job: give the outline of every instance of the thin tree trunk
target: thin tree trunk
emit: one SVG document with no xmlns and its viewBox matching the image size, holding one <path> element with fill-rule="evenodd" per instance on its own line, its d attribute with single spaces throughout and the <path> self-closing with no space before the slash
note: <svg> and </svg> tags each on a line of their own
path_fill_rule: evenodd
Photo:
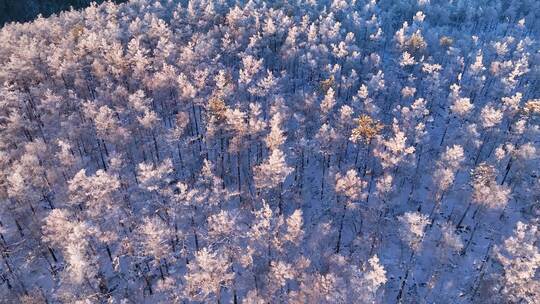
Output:
<svg viewBox="0 0 540 304">
<path fill-rule="evenodd" d="M 346 214 L 347 208 L 347 203 L 344 203 L 343 211 L 341 216 L 339 229 L 338 232 L 338 238 L 335 250 L 335 252 L 337 255 L 340 251 L 341 242 L 342 236 L 342 232 L 344 223 L 344 219 Z M 339 204 L 339 200 L 338 198 L 338 202 Z"/>
<path fill-rule="evenodd" d="M 408 265 L 403 279 L 400 285 L 400 288 L 396 299 L 397 301 L 397 303 L 402 303 L 403 293 L 410 271 L 415 253 L 416 252 L 412 251 L 410 257 Z"/>
<path fill-rule="evenodd" d="M 240 199 L 240 203 L 242 201 L 241 190 L 241 161 L 239 149 L 236 154 L 237 154 L 237 175 L 238 187 L 238 191 Z"/>
<path fill-rule="evenodd" d="M 324 196 L 325 177 L 326 171 L 326 156 L 324 153 L 323 158 L 323 168 L 321 180 L 321 194 L 320 199 L 322 200 Z"/>
</svg>

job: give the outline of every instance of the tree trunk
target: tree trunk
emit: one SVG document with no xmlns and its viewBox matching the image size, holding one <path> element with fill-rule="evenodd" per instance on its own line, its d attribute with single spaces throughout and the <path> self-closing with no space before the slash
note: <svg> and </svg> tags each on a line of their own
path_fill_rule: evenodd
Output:
<svg viewBox="0 0 540 304">
<path fill-rule="evenodd" d="M 335 252 L 337 255 L 340 251 L 341 242 L 342 236 L 342 232 L 344 223 L 344 219 L 346 214 L 347 208 L 347 203 L 344 203 L 344 205 L 342 215 L 340 220 L 340 224 L 338 232 L 338 238 L 335 250 Z M 338 202 L 339 204 L 339 200 L 338 198 Z"/>
</svg>

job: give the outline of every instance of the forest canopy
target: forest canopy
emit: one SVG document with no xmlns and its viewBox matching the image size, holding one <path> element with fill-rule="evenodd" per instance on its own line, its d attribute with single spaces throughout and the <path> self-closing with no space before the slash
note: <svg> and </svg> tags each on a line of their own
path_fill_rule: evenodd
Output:
<svg viewBox="0 0 540 304">
<path fill-rule="evenodd" d="M 540 296 L 540 152 L 540 1 L 336 0 L 329 1 L 133 0 L 122 4 L 106 2 L 21 23 L 8 23 L 0 31 L 0 303 L 500 303 L 537 303 Z"/>
</svg>

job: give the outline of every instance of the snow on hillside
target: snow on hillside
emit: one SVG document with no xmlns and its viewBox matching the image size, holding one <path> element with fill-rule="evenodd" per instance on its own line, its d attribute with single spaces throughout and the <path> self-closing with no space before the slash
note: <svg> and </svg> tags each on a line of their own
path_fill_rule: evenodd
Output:
<svg viewBox="0 0 540 304">
<path fill-rule="evenodd" d="M 420 0 L 324 1 L 133 0 L 119 5 L 109 2 L 23 24 L 8 24 L 0 32 L 0 303 L 538 303 L 540 296 L 540 220 L 540 2 L 495 0 L 457 1 Z"/>
</svg>

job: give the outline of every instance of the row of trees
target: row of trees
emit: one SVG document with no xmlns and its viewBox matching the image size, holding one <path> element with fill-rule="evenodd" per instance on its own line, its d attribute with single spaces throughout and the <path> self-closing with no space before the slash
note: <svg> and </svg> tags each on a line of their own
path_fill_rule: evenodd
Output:
<svg viewBox="0 0 540 304">
<path fill-rule="evenodd" d="M 488 1 L 440 3 L 425 1 L 185 1 L 133 0 L 125 4 L 106 3 L 25 24 L 9 24 L 0 30 L 0 191 L 0 293 L 7 301 L 33 303 L 49 302 L 174 303 L 204 302 L 261 303 L 378 303 L 455 302 L 534 303 L 540 292 L 536 271 L 540 264 L 538 241 L 540 83 L 538 2 Z"/>
</svg>

